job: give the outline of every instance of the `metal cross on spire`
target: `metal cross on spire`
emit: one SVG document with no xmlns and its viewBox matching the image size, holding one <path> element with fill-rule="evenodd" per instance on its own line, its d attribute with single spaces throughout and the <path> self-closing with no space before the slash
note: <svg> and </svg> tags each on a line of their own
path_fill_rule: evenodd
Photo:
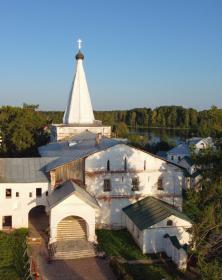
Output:
<svg viewBox="0 0 222 280">
<path fill-rule="evenodd" d="M 77 40 L 78 46 L 79 51 L 80 50 L 82 46 L 82 42 L 84 42 L 80 39 Z"/>
</svg>

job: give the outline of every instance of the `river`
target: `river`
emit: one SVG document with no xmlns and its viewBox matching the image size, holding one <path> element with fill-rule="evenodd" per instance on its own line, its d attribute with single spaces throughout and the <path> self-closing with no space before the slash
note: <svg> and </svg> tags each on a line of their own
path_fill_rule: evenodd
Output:
<svg viewBox="0 0 222 280">
<path fill-rule="evenodd" d="M 154 144 L 163 141 L 170 143 L 172 143 L 176 145 L 182 142 L 191 137 L 198 136 L 196 131 L 188 129 L 177 129 L 157 128 L 140 128 L 134 129 L 130 128 L 130 134 L 139 135 L 147 137 L 147 142 L 151 143 L 149 144 Z"/>
</svg>

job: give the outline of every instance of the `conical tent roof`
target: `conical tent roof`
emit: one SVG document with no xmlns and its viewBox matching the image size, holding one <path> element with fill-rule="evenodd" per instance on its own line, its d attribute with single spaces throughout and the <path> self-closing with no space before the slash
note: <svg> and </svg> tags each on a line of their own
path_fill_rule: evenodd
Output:
<svg viewBox="0 0 222 280">
<path fill-rule="evenodd" d="M 84 70 L 83 65 L 83 61 L 84 57 L 80 50 L 76 56 L 77 65 L 76 63 L 76 71 L 72 85 L 67 106 L 64 114 L 63 121 L 64 124 L 93 124 L 94 122 L 94 116 L 90 97 L 86 79 Z"/>
</svg>

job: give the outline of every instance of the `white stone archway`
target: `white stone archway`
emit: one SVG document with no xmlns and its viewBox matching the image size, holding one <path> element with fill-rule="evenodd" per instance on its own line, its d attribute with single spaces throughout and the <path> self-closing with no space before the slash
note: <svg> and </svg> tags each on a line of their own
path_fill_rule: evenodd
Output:
<svg viewBox="0 0 222 280">
<path fill-rule="evenodd" d="M 60 222 L 64 219 L 71 216 L 78 217 L 84 220 L 86 224 L 86 232 L 87 240 L 91 242 L 95 241 L 96 239 L 95 228 L 95 218 L 96 212 L 95 208 L 89 205 L 74 195 L 72 195 L 58 204 L 52 207 L 50 213 L 50 243 L 56 242 L 57 240 L 57 229 Z"/>
</svg>

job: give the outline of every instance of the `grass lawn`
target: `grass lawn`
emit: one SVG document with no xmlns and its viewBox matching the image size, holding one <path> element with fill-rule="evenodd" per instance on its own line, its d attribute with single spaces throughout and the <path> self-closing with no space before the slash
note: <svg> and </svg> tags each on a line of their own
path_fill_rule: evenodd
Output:
<svg viewBox="0 0 222 280">
<path fill-rule="evenodd" d="M 161 280 L 163 279 L 168 280 L 172 280 L 177 279 L 173 276 L 170 276 L 164 269 L 161 265 L 146 265 L 142 264 L 134 265 L 130 265 L 126 264 L 126 269 L 133 278 L 135 280 Z"/>
<path fill-rule="evenodd" d="M 146 255 L 142 254 L 141 250 L 134 241 L 130 234 L 127 230 L 109 230 L 101 229 L 96 231 L 98 241 L 100 250 L 104 251 L 107 255 L 112 256 L 120 256 L 128 260 L 132 260 L 153 259 L 158 257 L 156 256 Z M 176 270 L 171 268 L 172 272 L 167 272 L 163 264 L 123 264 L 127 272 L 131 275 L 134 280 L 163 280 L 161 279 L 169 280 L 173 280 L 177 279 L 178 273 Z"/>
<path fill-rule="evenodd" d="M 21 258 L 18 254 L 18 252 L 17 248 L 22 248 L 22 244 L 24 243 L 25 237 L 27 233 L 27 230 L 23 229 L 18 229 L 20 230 L 16 230 L 12 233 L 8 234 L 0 231 L 0 280 L 23 280 L 19 275 L 19 266 L 18 262 L 15 257 L 22 259 Z M 16 257 L 15 256 L 16 253 Z"/>
<path fill-rule="evenodd" d="M 134 241 L 131 236 L 127 230 L 109 230 L 101 229 L 96 231 L 97 237 L 99 244 L 99 249 L 103 250 L 107 255 L 112 256 L 120 256 L 128 260 L 145 259 L 150 258 L 146 255 L 142 254 L 141 250 L 140 249 Z"/>
</svg>

